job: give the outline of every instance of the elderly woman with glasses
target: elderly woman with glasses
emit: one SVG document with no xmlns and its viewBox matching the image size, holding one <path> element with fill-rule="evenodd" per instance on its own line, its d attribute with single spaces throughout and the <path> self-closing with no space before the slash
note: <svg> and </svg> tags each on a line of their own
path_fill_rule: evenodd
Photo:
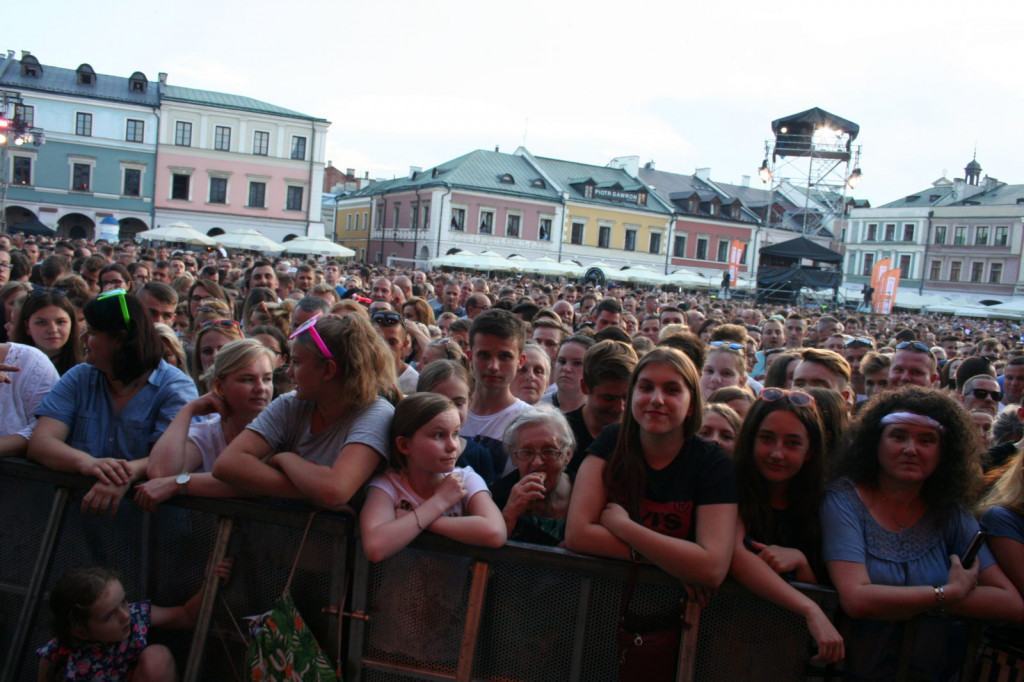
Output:
<svg viewBox="0 0 1024 682">
<path fill-rule="evenodd" d="M 135 297 L 115 288 L 91 300 L 84 307 L 86 327 L 82 335 L 85 348 L 84 362 L 71 368 L 53 388 L 38 410 L 39 420 L 28 446 L 28 457 L 53 469 L 76 472 L 98 479 L 82 501 L 83 512 L 114 517 L 120 500 L 131 483 L 147 476 L 162 476 L 177 472 L 147 470 L 150 449 L 185 403 L 198 396 L 195 385 L 184 373 L 164 361 L 162 344 L 145 307 Z"/>
<path fill-rule="evenodd" d="M 821 510 L 823 557 L 844 611 L 854 619 L 846 649 L 846 672 L 857 679 L 894 679 L 906 621 L 918 616 L 910 662 L 910 679 L 951 679 L 961 663 L 954 654 L 963 651 L 964 626 L 956 617 L 1021 621 L 1024 617 L 1024 602 L 986 548 L 965 566 L 960 559 L 980 526 L 968 509 L 979 486 L 981 470 L 976 454 L 980 449 L 976 432 L 962 406 L 943 392 L 911 386 L 878 394 L 868 402 L 849 434 L 847 447 L 834 468 L 840 476 L 827 490 Z M 949 613 L 953 618 L 930 618 L 933 612 Z"/>
<path fill-rule="evenodd" d="M 516 469 L 494 484 L 493 489 L 496 504 L 502 509 L 509 539 L 551 546 L 564 546 L 565 528 L 573 482 L 565 469 L 573 455 L 575 443 L 572 431 L 563 414 L 554 408 L 530 408 L 514 419 L 505 430 L 503 443 Z"/>
</svg>

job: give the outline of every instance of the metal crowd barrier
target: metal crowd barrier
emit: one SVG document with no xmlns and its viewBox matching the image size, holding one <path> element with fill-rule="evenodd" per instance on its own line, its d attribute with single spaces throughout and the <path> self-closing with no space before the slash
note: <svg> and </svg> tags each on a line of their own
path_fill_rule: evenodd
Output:
<svg viewBox="0 0 1024 682">
<path fill-rule="evenodd" d="M 565 550 L 512 543 L 498 550 L 469 547 L 427 533 L 400 554 L 374 565 L 365 560 L 352 516 L 317 513 L 298 563 L 291 591 L 300 612 L 347 682 L 389 682 L 401 680 L 493 680 L 610 682 L 617 680 L 616 635 L 619 608 L 630 568 L 626 563 L 576 555 Z M 151 515 L 125 499 L 115 521 L 82 516 L 77 507 L 91 480 L 76 475 L 53 472 L 19 459 L 0 460 L 0 682 L 36 680 L 36 649 L 50 638 L 47 593 L 64 569 L 97 563 L 121 572 L 129 599 L 151 598 L 155 604 L 182 604 L 204 584 L 216 585 L 211 568 L 222 555 L 235 557 L 232 578 L 224 589 L 207 589 L 194 632 L 154 633 L 150 640 L 168 644 L 177 657 L 182 680 L 242 680 L 246 629 L 240 617 L 269 611 L 282 592 L 312 509 L 299 505 L 219 499 L 176 498 Z M 836 670 L 810 665 L 811 642 L 803 619 L 727 583 L 705 609 L 687 602 L 677 681 L 684 682 L 820 680 L 838 678 Z M 631 610 L 645 615 L 677 602 L 686 594 L 677 581 L 652 566 L 640 566 Z M 806 585 L 805 591 L 831 615 L 840 616 L 835 592 Z"/>
</svg>

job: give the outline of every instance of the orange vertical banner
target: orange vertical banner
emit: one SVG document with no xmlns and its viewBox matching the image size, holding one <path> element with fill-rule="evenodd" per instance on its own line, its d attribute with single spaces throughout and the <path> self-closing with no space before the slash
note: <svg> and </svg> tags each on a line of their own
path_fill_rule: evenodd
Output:
<svg viewBox="0 0 1024 682">
<path fill-rule="evenodd" d="M 730 286 L 735 287 L 737 283 L 739 270 L 741 265 L 744 248 L 743 244 L 737 239 L 733 239 L 730 244 L 728 263 L 728 268 L 730 275 Z"/>
<path fill-rule="evenodd" d="M 879 290 L 881 295 L 876 297 L 875 302 L 875 312 L 881 314 L 888 314 L 892 313 L 895 305 L 895 300 L 898 289 L 901 276 L 901 270 L 897 268 L 886 271 L 881 280 Z"/>
<path fill-rule="evenodd" d="M 886 273 L 888 271 L 892 269 L 891 259 L 885 257 L 874 264 L 871 274 L 870 286 L 876 290 L 876 292 L 880 292 L 882 288 L 882 279 Z"/>
</svg>

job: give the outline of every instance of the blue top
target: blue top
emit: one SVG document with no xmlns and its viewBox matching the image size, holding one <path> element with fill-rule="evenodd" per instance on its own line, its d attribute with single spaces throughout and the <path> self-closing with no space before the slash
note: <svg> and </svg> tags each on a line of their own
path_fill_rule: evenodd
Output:
<svg viewBox="0 0 1024 682">
<path fill-rule="evenodd" d="M 982 515 L 981 524 L 988 534 L 996 537 L 1008 538 L 1024 544 L 1024 516 L 1004 507 L 995 506 L 989 509 Z"/>
<path fill-rule="evenodd" d="M 957 508 L 942 512 L 929 512 L 915 525 L 900 532 L 889 531 L 875 521 L 857 493 L 853 481 L 843 478 L 828 487 L 821 510 L 823 537 L 823 557 L 825 561 L 846 561 L 864 564 L 872 584 L 899 586 L 944 585 L 948 574 L 950 554 L 963 554 L 979 527 L 977 520 L 965 509 Z M 853 679 L 887 680 L 893 678 L 902 635 L 903 623 L 862 620 L 855 620 L 847 643 L 846 676 Z M 943 672 L 956 668 L 959 663 L 949 657 L 959 649 L 949 642 L 960 635 L 953 621 L 925 617 L 919 621 L 911 662 L 912 673 L 921 675 L 923 679 L 942 679 Z M 978 556 L 979 570 L 983 571 L 995 563 L 990 550 L 983 546 Z"/>
<path fill-rule="evenodd" d="M 66 444 L 98 458 L 140 459 L 148 456 L 152 444 L 156 442 L 182 407 L 198 395 L 194 382 L 179 369 L 161 360 L 159 365 L 150 375 L 147 382 L 118 413 L 114 409 L 105 375 L 91 364 L 81 363 L 71 368 L 55 385 L 38 409 L 37 416 L 56 419 L 70 427 Z"/>
</svg>

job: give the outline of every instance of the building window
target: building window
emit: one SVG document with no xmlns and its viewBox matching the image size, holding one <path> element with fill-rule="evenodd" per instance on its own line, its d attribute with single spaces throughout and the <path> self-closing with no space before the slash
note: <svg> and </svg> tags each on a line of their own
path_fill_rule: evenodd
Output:
<svg viewBox="0 0 1024 682">
<path fill-rule="evenodd" d="M 393 217 L 393 223 L 392 227 L 396 230 L 399 228 L 400 214 L 401 209 L 400 204 L 395 204 L 393 208 L 394 208 Z"/>
<path fill-rule="evenodd" d="M 976 231 L 976 235 L 975 246 L 987 246 L 989 239 L 989 227 L 985 226 L 978 226 Z"/>
<path fill-rule="evenodd" d="M 176 173 L 172 175 L 171 199 L 182 200 L 190 200 L 190 174 Z"/>
<path fill-rule="evenodd" d="M 933 260 L 930 264 L 929 279 L 932 280 L 939 280 L 941 277 L 941 261 L 937 260 Z"/>
<path fill-rule="evenodd" d="M 578 222 L 574 222 L 571 227 L 570 242 L 571 244 L 582 245 L 584 241 L 585 231 L 585 223 Z"/>
<path fill-rule="evenodd" d="M 989 284 L 1001 284 L 1002 263 L 992 263 L 990 267 Z"/>
<path fill-rule="evenodd" d="M 866 241 L 877 241 L 877 232 L 878 224 L 867 224 L 867 232 Z"/>
<path fill-rule="evenodd" d="M 230 151 L 231 139 L 231 128 L 226 126 L 216 126 L 215 130 L 214 149 L 218 151 Z"/>
<path fill-rule="evenodd" d="M 426 202 L 423 206 L 422 214 L 423 218 L 422 223 L 422 229 L 425 230 L 429 229 L 430 219 L 430 204 Z"/>
<path fill-rule="evenodd" d="M 875 255 L 872 253 L 865 253 L 863 259 L 862 276 L 871 277 L 874 265 Z"/>
<path fill-rule="evenodd" d="M 76 119 L 75 134 L 79 136 L 92 136 L 92 120 L 93 118 L 91 113 L 80 113 L 76 113 Z"/>
<path fill-rule="evenodd" d="M 901 278 L 911 278 L 911 271 L 910 273 L 911 266 L 911 255 L 901 255 L 899 259 L 899 267 L 901 271 Z"/>
<path fill-rule="evenodd" d="M 192 123 L 184 121 L 177 121 L 175 125 L 175 135 L 174 142 L 175 146 L 191 146 L 192 128 Z"/>
<path fill-rule="evenodd" d="M 550 218 L 541 218 L 539 222 L 539 240 L 546 241 L 551 241 L 552 221 Z"/>
<path fill-rule="evenodd" d="M 935 227 L 935 234 L 934 243 L 937 245 L 945 245 L 946 239 L 947 227 L 944 225 L 940 225 Z"/>
<path fill-rule="evenodd" d="M 16 156 L 11 160 L 13 161 L 12 176 L 12 184 L 17 185 L 28 186 L 32 184 L 32 159 L 29 157 Z"/>
<path fill-rule="evenodd" d="M 707 260 L 708 248 L 708 239 L 705 237 L 698 237 L 696 245 L 696 251 L 695 258 L 698 260 Z"/>
<path fill-rule="evenodd" d="M 141 170 L 133 168 L 124 168 L 123 187 L 123 195 L 138 197 L 141 193 Z"/>
<path fill-rule="evenodd" d="M 90 164 L 77 163 L 73 163 L 72 184 L 72 191 L 89 192 L 91 188 L 91 172 L 92 168 Z"/>
<path fill-rule="evenodd" d="M 461 208 L 452 208 L 452 215 L 450 229 L 454 231 L 465 231 L 465 220 L 466 210 Z"/>
<path fill-rule="evenodd" d="M 905 223 L 903 227 L 903 242 L 913 242 L 914 240 L 915 225 Z"/>
<path fill-rule="evenodd" d="M 296 186 L 287 186 L 286 203 L 286 210 L 301 211 L 303 210 L 303 188 Z"/>
<path fill-rule="evenodd" d="M 249 185 L 248 207 L 255 208 L 265 208 L 266 182 L 251 181 Z"/>
<path fill-rule="evenodd" d="M 253 142 L 253 148 L 252 153 L 255 155 L 260 155 L 267 156 L 269 153 L 269 144 L 270 136 L 269 132 L 261 131 L 254 131 Z"/>
<path fill-rule="evenodd" d="M 214 204 L 227 204 L 227 178 L 219 177 L 211 177 L 209 187 L 209 203 Z"/>
<path fill-rule="evenodd" d="M 15 105 L 15 118 L 19 119 L 24 122 L 28 126 L 34 126 L 34 105 L 21 104 L 23 105 Z"/>
<path fill-rule="evenodd" d="M 962 246 L 966 244 L 966 226 L 956 226 L 954 229 L 954 245 L 958 246 Z"/>
<path fill-rule="evenodd" d="M 884 241 L 891 242 L 895 240 L 895 234 L 896 224 L 886 224 L 885 227 Z"/>
<path fill-rule="evenodd" d="M 951 267 L 949 281 L 954 282 L 960 281 L 961 275 L 962 265 L 962 261 L 951 261 Z"/>
<path fill-rule="evenodd" d="M 353 214 L 349 213 L 346 216 L 346 231 L 351 231 L 352 229 L 352 220 Z"/>
<path fill-rule="evenodd" d="M 623 245 L 624 250 L 629 251 L 636 251 L 636 239 L 637 231 L 634 229 L 627 229 L 625 232 L 624 247 Z"/>
<path fill-rule="evenodd" d="M 729 241 L 719 240 L 718 243 L 717 254 L 717 258 L 718 262 L 728 262 Z"/>
<path fill-rule="evenodd" d="M 506 230 L 506 237 L 518 238 L 520 235 L 520 230 L 521 216 L 514 214 L 507 215 Z"/>
<path fill-rule="evenodd" d="M 419 208 L 418 204 L 414 203 L 411 207 L 410 219 L 409 228 L 415 231 L 418 227 L 418 218 Z"/>
<path fill-rule="evenodd" d="M 1004 247 L 1008 245 L 1008 226 L 995 226 L 995 237 L 993 245 L 999 247 Z"/>
<path fill-rule="evenodd" d="M 305 160 L 306 152 L 306 137 L 302 136 L 293 136 L 291 143 L 290 158 L 293 160 Z"/>
<path fill-rule="evenodd" d="M 661 239 L 662 235 L 659 233 L 652 233 L 650 236 L 649 253 L 656 254 L 660 253 L 661 243 Z"/>
<path fill-rule="evenodd" d="M 980 262 L 972 262 L 971 277 L 971 283 L 980 283 L 982 279 L 984 267 L 984 263 Z"/>
<path fill-rule="evenodd" d="M 685 258 L 687 235 L 677 235 L 674 237 L 673 256 L 679 258 Z"/>
<path fill-rule="evenodd" d="M 493 234 L 494 218 L 494 210 L 481 210 L 480 215 L 479 234 Z"/>
<path fill-rule="evenodd" d="M 127 119 L 126 128 L 126 141 L 140 143 L 144 141 L 144 129 L 145 123 L 143 120 Z"/>
<path fill-rule="evenodd" d="M 600 225 L 599 229 L 598 248 L 609 248 L 610 244 L 611 231 L 611 227 L 606 225 Z"/>
</svg>

